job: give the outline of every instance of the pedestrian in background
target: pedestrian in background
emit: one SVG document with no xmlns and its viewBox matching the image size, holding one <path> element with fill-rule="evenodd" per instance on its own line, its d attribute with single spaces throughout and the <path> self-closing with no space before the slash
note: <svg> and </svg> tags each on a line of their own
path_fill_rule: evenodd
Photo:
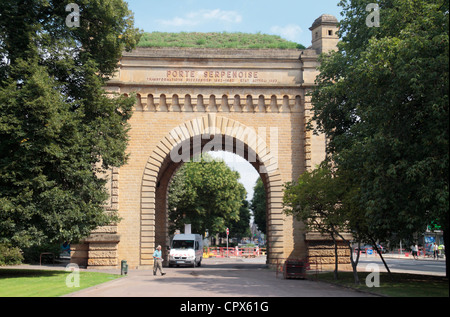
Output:
<svg viewBox="0 0 450 317">
<path fill-rule="evenodd" d="M 162 263 L 163 259 L 162 258 L 161 247 L 159 244 L 153 254 L 154 261 L 153 274 L 154 275 L 156 275 L 158 268 L 162 276 L 166 274 L 163 270 Z"/>
<path fill-rule="evenodd" d="M 418 248 L 417 244 L 416 244 L 412 246 L 412 254 L 414 259 L 417 259 L 418 255 Z"/>
<path fill-rule="evenodd" d="M 433 246 L 433 258 L 438 259 L 438 254 L 439 256 L 438 251 L 439 253 L 438 244 L 437 246 L 436 241 Z"/>
</svg>

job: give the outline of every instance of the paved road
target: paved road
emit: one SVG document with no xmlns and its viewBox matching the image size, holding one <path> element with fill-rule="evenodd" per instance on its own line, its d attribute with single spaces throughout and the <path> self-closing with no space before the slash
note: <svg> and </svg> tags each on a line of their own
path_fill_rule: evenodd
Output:
<svg viewBox="0 0 450 317">
<path fill-rule="evenodd" d="M 401 256 L 403 257 L 393 255 L 385 254 L 384 258 L 391 272 L 400 272 L 416 274 L 422 274 L 440 276 L 445 276 L 445 268 L 446 266 L 445 259 L 434 260 L 430 258 L 424 258 L 420 257 L 418 260 L 408 257 Z M 380 272 L 386 272 L 386 269 L 379 256 L 366 256 L 362 255 L 359 262 L 358 267 L 358 271 L 364 271 L 367 265 L 374 263 L 378 265 Z"/>
<path fill-rule="evenodd" d="M 201 267 L 193 268 L 164 268 L 167 274 L 163 276 L 154 276 L 151 270 L 130 270 L 126 277 L 70 294 L 66 297 L 182 297 L 186 298 L 203 297 L 305 297 L 367 297 L 371 295 L 319 282 L 309 280 L 287 279 L 277 276 L 275 271 L 267 269 L 261 260 L 256 259 L 204 259 Z"/>
</svg>

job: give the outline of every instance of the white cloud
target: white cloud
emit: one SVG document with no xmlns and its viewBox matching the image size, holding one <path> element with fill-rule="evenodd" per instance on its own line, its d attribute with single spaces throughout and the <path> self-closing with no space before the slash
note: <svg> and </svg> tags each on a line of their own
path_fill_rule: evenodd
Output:
<svg viewBox="0 0 450 317">
<path fill-rule="evenodd" d="M 300 40 L 300 35 L 301 35 L 303 31 L 300 26 L 294 24 L 290 24 L 288 25 L 283 27 L 279 26 L 275 26 L 271 27 L 271 32 L 280 36 L 288 40 L 293 41 L 298 43 Z"/>
<path fill-rule="evenodd" d="M 229 23 L 240 23 L 243 17 L 234 11 L 225 11 L 218 9 L 213 10 L 201 10 L 187 13 L 184 17 L 175 17 L 171 19 L 165 20 L 158 20 L 158 24 L 159 23 L 165 26 L 174 26 L 178 27 L 187 26 L 194 26 L 202 24 L 213 21 L 219 21 Z"/>
<path fill-rule="evenodd" d="M 201 10 L 198 14 L 205 20 L 212 20 L 212 19 L 226 22 L 235 23 L 239 23 L 242 21 L 242 17 L 237 13 L 234 11 L 225 11 L 218 9 L 214 9 L 216 10 Z"/>
<path fill-rule="evenodd" d="M 175 27 L 184 26 L 194 26 L 198 24 L 198 21 L 188 19 L 177 17 L 174 18 L 169 20 L 158 20 L 158 24 L 159 23 L 166 26 L 177 26 Z"/>
</svg>

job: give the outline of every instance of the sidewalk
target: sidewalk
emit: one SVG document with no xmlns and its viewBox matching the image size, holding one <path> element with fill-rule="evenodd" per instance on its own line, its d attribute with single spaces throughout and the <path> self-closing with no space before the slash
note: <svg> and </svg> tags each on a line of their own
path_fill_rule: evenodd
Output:
<svg viewBox="0 0 450 317">
<path fill-rule="evenodd" d="M 416 259 L 409 253 L 405 253 L 401 254 L 397 253 L 385 253 L 381 255 L 383 256 L 383 258 L 407 259 L 416 260 L 437 261 L 444 261 L 445 263 L 445 256 L 435 259 L 432 257 L 427 256 L 427 257 L 421 255 Z M 375 254 L 370 255 L 363 253 L 361 254 L 360 255 L 360 259 L 367 258 L 380 258 L 379 254 L 373 253 Z M 354 257 L 356 257 L 356 254 L 354 254 Z"/>
<path fill-rule="evenodd" d="M 202 297 L 208 298 L 221 297 L 229 298 L 262 297 L 357 297 L 373 297 L 374 295 L 360 292 L 325 283 L 309 280 L 277 278 L 276 274 L 273 270 L 267 269 L 263 258 L 238 259 L 234 258 L 210 258 L 205 260 L 201 267 L 192 268 L 188 267 L 172 268 L 164 268 L 166 275 L 162 276 L 154 276 L 151 270 L 130 270 L 126 277 L 66 295 L 65 297 L 169 297 L 187 298 Z"/>
</svg>

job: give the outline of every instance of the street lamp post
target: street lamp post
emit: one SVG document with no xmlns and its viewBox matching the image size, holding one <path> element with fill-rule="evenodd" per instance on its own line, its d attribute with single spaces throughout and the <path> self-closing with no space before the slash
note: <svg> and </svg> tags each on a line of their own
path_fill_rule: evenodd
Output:
<svg viewBox="0 0 450 317">
<path fill-rule="evenodd" d="M 229 257 L 228 244 L 229 229 L 228 227 L 226 230 L 227 238 L 226 236 L 227 251 L 227 259 Z"/>
</svg>

